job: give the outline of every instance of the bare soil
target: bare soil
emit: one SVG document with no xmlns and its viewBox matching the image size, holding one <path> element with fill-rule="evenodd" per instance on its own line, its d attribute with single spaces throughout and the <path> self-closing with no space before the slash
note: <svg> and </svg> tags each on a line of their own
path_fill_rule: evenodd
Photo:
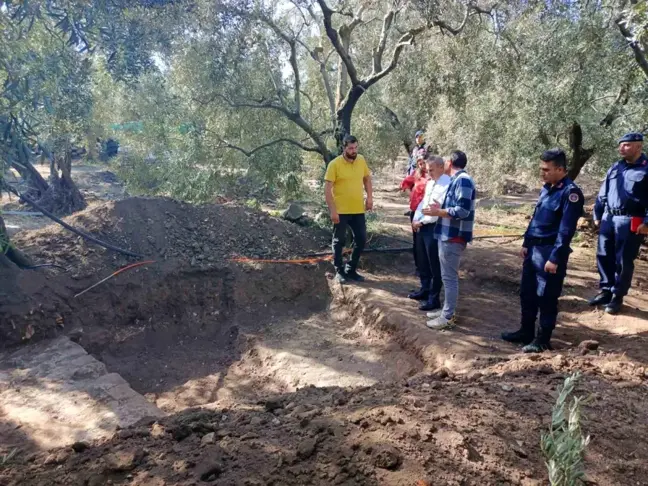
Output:
<svg viewBox="0 0 648 486">
<path fill-rule="evenodd" d="M 43 451 L 26 442 L 0 470 L 0 484 L 262 485 L 533 485 L 548 484 L 538 440 L 548 427 L 559 384 L 575 370 L 584 374 L 575 393 L 592 398 L 584 407 L 583 429 L 593 438 L 586 455 L 587 485 L 648 485 L 648 440 L 646 337 L 648 330 L 647 265 L 640 259 L 624 313 L 613 317 L 586 306 L 586 298 L 597 291 L 593 236 L 584 225 L 572 256 L 552 351 L 538 356 L 521 355 L 516 347 L 499 340 L 500 331 L 517 328 L 519 316 L 519 237 L 526 227 L 534 194 L 518 194 L 501 199 L 479 201 L 477 235 L 508 234 L 507 238 L 477 240 L 464 254 L 458 327 L 436 334 L 425 327 L 425 317 L 405 295 L 417 285 L 409 255 L 368 255 L 362 259 L 367 283 L 342 287 L 331 282 L 328 262 L 299 265 L 234 262 L 232 257 L 289 258 L 323 250 L 329 236 L 233 205 L 212 205 L 197 208 L 171 200 L 138 198 L 106 203 L 73 216 L 70 221 L 97 236 L 157 260 L 155 264 L 125 273 L 75 300 L 75 294 L 133 260 L 104 251 L 54 227 L 16 234 L 15 241 L 38 261 L 54 261 L 71 269 L 68 274 L 0 269 L 0 335 L 6 346 L 67 334 L 150 401 L 169 414 L 166 418 L 145 420 L 79 452 L 67 448 Z M 405 242 L 409 240 L 405 199 L 383 181 L 377 199 L 378 223 Z M 13 450 L 0 444 L 0 456 Z"/>
</svg>

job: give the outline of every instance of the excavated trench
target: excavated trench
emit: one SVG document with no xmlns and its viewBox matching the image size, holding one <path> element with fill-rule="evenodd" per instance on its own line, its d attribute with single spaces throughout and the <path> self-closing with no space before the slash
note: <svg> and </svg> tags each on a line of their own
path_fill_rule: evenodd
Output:
<svg viewBox="0 0 648 486">
<path fill-rule="evenodd" d="M 126 283 L 101 305 L 114 308 L 114 321 L 84 334 L 80 342 L 86 350 L 128 381 L 134 389 L 166 412 L 210 404 L 224 406 L 258 399 L 265 395 L 292 391 L 305 386 L 363 386 L 406 378 L 422 368 L 422 363 L 402 349 L 385 334 L 366 326 L 364 320 L 349 313 L 349 303 L 333 300 L 325 265 L 268 265 L 261 267 L 234 265 L 211 271 L 174 270 L 152 284 L 135 289 Z"/>
<path fill-rule="evenodd" d="M 100 432 L 87 434 L 88 439 L 100 438 L 149 414 L 177 412 L 194 406 L 223 407 L 254 403 L 274 394 L 290 392 L 309 386 L 323 387 L 330 386 L 357 387 L 404 379 L 423 369 L 423 363 L 399 346 L 388 333 L 374 329 L 363 315 L 354 311 L 354 302 L 334 297 L 327 265 L 261 265 L 231 264 L 216 269 L 202 270 L 164 264 L 126 274 L 76 299 L 72 297 L 91 280 L 49 282 L 45 288 L 62 288 L 49 307 L 30 314 L 17 332 L 35 328 L 31 346 L 17 352 L 11 348 L 0 355 L 0 404 L 6 409 L 9 401 L 18 404 L 9 427 L 16 425 L 17 417 L 37 411 L 45 418 L 23 428 L 39 439 L 38 447 L 55 447 L 85 436 L 83 427 L 69 428 L 75 414 L 68 416 L 50 403 L 68 401 L 68 391 L 74 389 L 75 401 L 88 402 L 85 420 Z M 121 377 L 120 387 L 133 389 L 117 393 L 103 384 L 114 386 Z M 135 405 L 121 405 L 125 394 L 134 399 Z M 47 413 L 62 421 L 60 427 L 47 420 Z M 52 395 L 52 382 L 56 382 L 57 396 Z M 25 382 L 25 375 L 37 382 Z M 58 434 L 61 440 L 49 440 Z M 147 400 L 137 400 L 133 393 Z M 134 412 L 125 409 L 134 406 Z"/>
</svg>

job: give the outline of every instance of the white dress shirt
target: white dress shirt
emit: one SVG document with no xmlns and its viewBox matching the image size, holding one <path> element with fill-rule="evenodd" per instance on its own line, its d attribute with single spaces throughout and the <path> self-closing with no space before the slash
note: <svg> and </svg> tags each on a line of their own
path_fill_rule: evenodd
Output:
<svg viewBox="0 0 648 486">
<path fill-rule="evenodd" d="M 437 181 L 429 180 L 426 185 L 424 198 L 418 206 L 413 219 L 414 222 L 419 222 L 423 224 L 429 224 L 436 223 L 438 216 L 427 216 L 422 213 L 423 209 L 436 204 L 442 205 L 444 201 L 446 193 L 451 182 L 450 176 L 443 174 Z"/>
</svg>

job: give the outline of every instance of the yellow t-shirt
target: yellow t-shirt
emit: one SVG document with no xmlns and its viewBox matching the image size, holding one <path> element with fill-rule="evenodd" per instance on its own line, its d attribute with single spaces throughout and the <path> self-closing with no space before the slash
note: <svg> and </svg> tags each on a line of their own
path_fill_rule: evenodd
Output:
<svg viewBox="0 0 648 486">
<path fill-rule="evenodd" d="M 325 181 L 333 182 L 333 194 L 336 207 L 338 214 L 362 214 L 365 212 L 364 201 L 364 188 L 363 179 L 371 174 L 363 155 L 358 155 L 354 162 L 348 162 L 342 155 L 337 157 L 329 163 L 325 176 Z"/>
</svg>

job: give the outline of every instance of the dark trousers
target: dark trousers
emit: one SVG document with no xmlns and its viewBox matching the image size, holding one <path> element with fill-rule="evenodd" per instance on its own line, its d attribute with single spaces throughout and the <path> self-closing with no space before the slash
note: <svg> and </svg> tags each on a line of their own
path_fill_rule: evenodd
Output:
<svg viewBox="0 0 648 486">
<path fill-rule="evenodd" d="M 362 252 L 365 246 L 366 240 L 366 222 L 364 214 L 339 214 L 340 222 L 334 225 L 332 243 L 334 255 L 334 266 L 338 272 L 344 272 L 345 268 L 343 260 L 343 251 L 346 241 L 346 232 L 348 226 L 353 233 L 354 243 L 354 247 L 351 258 L 348 265 L 350 270 L 356 270 Z"/>
<path fill-rule="evenodd" d="M 546 273 L 544 268 L 553 249 L 553 245 L 531 246 L 523 263 L 520 294 L 521 300 L 521 327 L 535 336 L 536 317 L 540 314 L 539 322 L 541 331 L 547 339 L 551 336 L 551 333 L 555 327 L 558 313 L 558 300 L 562 292 L 563 284 L 566 273 L 567 261 L 559 264 L 556 274 Z"/>
<path fill-rule="evenodd" d="M 414 259 L 415 267 L 420 277 L 420 271 L 418 263 L 417 241 L 418 240 L 417 236 L 417 232 L 412 231 L 413 241 L 413 257 Z M 415 211 L 410 211 L 410 224 L 411 222 L 412 224 L 415 213 Z"/>
<path fill-rule="evenodd" d="M 418 268 L 420 273 L 421 289 L 429 292 L 428 302 L 438 303 L 440 299 L 440 292 L 442 288 L 441 270 L 439 256 L 438 239 L 434 237 L 434 230 L 435 224 L 425 224 L 415 234 L 417 239 L 416 246 L 418 257 Z"/>
<path fill-rule="evenodd" d="M 600 276 L 600 289 L 608 290 L 620 297 L 626 296 L 630 288 L 634 269 L 634 261 L 638 254 L 644 236 L 631 232 L 631 218 L 627 216 L 613 216 L 605 213 L 600 226 L 597 251 L 597 264 Z"/>
</svg>

